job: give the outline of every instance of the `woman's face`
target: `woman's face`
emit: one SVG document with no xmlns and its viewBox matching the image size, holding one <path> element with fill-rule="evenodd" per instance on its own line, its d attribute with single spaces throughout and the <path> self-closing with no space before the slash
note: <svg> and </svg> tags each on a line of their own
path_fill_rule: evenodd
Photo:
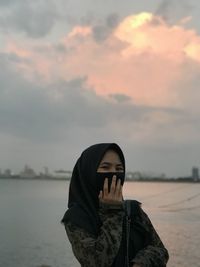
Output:
<svg viewBox="0 0 200 267">
<path fill-rule="evenodd" d="M 114 150 L 108 150 L 104 155 L 104 156 L 101 161 L 98 167 L 97 172 L 102 172 L 100 173 L 109 172 L 124 172 L 124 168 L 119 156 Z"/>
</svg>

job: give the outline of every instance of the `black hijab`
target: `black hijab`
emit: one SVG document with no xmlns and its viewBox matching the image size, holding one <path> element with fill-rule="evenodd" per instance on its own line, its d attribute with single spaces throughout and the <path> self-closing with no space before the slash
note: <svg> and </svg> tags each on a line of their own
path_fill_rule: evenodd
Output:
<svg viewBox="0 0 200 267">
<path fill-rule="evenodd" d="M 86 230 L 95 236 L 97 236 L 100 230 L 101 222 L 98 214 L 99 204 L 99 200 L 98 196 L 99 192 L 99 182 L 97 173 L 97 169 L 103 157 L 107 150 L 111 149 L 117 152 L 120 158 L 124 168 L 124 174 L 121 180 L 121 183 L 123 186 L 125 174 L 125 161 L 123 153 L 121 149 L 117 144 L 113 143 L 99 143 L 101 144 L 96 144 L 89 147 L 85 150 L 83 152 L 77 161 L 75 165 L 73 170 L 69 188 L 68 209 L 65 214 L 61 222 L 63 223 L 69 221 L 74 224 Z"/>
<path fill-rule="evenodd" d="M 85 150 L 83 152 L 77 161 L 75 165 L 73 170 L 69 188 L 68 209 L 65 213 L 62 219 L 61 223 L 66 223 L 69 221 L 75 225 L 86 230 L 88 232 L 97 237 L 99 233 L 102 223 L 100 219 L 98 214 L 99 204 L 99 200 L 98 196 L 99 192 L 99 178 L 97 174 L 98 166 L 107 150 L 111 149 L 117 152 L 120 158 L 124 168 L 124 174 L 120 177 L 122 186 L 124 184 L 125 174 L 125 161 L 123 153 L 120 147 L 115 143 L 100 143 L 89 147 Z M 134 232 L 132 229 L 130 237 L 131 244 L 129 254 L 130 252 L 130 258 L 133 258 L 137 251 L 143 247 L 143 244 L 140 245 L 140 237 L 137 238 L 137 233 L 140 231 L 145 234 L 145 230 L 143 226 L 134 219 L 132 227 L 138 231 Z M 113 263 L 112 267 L 120 267 L 124 266 L 126 241 L 123 233 L 122 239 L 118 253 Z M 139 208 L 138 204 L 142 204 L 140 202 L 134 201 L 135 208 L 134 209 L 134 216 L 138 213 L 139 215 Z M 134 236 L 135 244 L 133 247 L 133 242 L 131 240 Z M 123 230 L 125 226 L 125 218 L 123 221 Z M 138 243 L 140 247 L 136 248 Z"/>
</svg>

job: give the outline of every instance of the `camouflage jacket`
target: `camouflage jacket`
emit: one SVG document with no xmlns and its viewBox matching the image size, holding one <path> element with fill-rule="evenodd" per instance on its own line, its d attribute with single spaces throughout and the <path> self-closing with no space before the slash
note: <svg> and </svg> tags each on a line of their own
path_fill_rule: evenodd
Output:
<svg viewBox="0 0 200 267">
<path fill-rule="evenodd" d="M 100 233 L 97 238 L 96 238 L 86 231 L 70 223 L 65 224 L 65 229 L 70 242 L 72 247 L 72 251 L 82 267 L 111 267 L 114 260 L 118 252 L 120 245 L 122 237 L 122 225 L 125 212 L 123 204 L 117 205 L 104 204 L 100 203 L 99 215 L 102 222 Z M 168 251 L 164 246 L 146 213 L 141 209 L 142 218 L 142 222 L 144 226 L 150 231 L 151 235 L 151 243 L 147 245 L 144 249 L 140 250 L 136 255 L 131 261 L 131 267 L 136 263 L 142 267 L 165 267 L 169 257 Z"/>
</svg>

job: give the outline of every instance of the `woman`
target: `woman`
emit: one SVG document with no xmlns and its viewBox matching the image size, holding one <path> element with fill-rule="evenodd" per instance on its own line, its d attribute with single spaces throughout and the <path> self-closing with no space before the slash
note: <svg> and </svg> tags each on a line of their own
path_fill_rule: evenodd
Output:
<svg viewBox="0 0 200 267">
<path fill-rule="evenodd" d="M 72 247 L 72 251 L 82 267 L 125 267 L 126 254 L 125 211 L 124 200 L 122 194 L 122 189 L 125 178 L 125 161 L 123 153 L 120 147 L 114 143 L 102 143 L 91 146 L 85 150 L 77 161 L 73 170 L 69 191 L 68 208 L 62 220 L 64 224 L 66 232 Z M 140 202 L 132 200 L 132 204 L 129 243 L 129 261 L 128 266 L 133 267 L 165 267 L 169 257 L 167 249 L 164 246 L 146 213 L 142 210 Z"/>
</svg>

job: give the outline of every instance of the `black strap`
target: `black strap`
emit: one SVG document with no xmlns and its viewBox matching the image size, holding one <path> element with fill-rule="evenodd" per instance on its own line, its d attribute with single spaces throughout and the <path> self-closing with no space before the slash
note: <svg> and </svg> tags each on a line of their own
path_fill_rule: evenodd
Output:
<svg viewBox="0 0 200 267">
<path fill-rule="evenodd" d="M 129 267 L 129 239 L 130 229 L 131 213 L 131 200 L 125 200 L 125 210 L 126 218 L 126 222 L 125 226 L 126 224 L 125 230 L 126 228 L 126 250 L 125 263 L 125 267 Z"/>
<path fill-rule="evenodd" d="M 126 214 L 130 219 L 131 215 L 131 201 L 133 200 L 125 200 L 125 204 L 126 210 L 125 208 L 126 212 Z"/>
<path fill-rule="evenodd" d="M 134 216 L 137 216 L 137 214 L 139 210 L 139 205 L 142 204 L 138 201 L 136 200 L 132 200 L 128 199 L 124 201 L 125 217 L 125 221 L 126 239 L 126 248 L 125 263 L 125 267 L 129 267 L 130 266 L 129 259 L 129 242 L 130 228 L 131 220 L 134 220 Z"/>
</svg>

